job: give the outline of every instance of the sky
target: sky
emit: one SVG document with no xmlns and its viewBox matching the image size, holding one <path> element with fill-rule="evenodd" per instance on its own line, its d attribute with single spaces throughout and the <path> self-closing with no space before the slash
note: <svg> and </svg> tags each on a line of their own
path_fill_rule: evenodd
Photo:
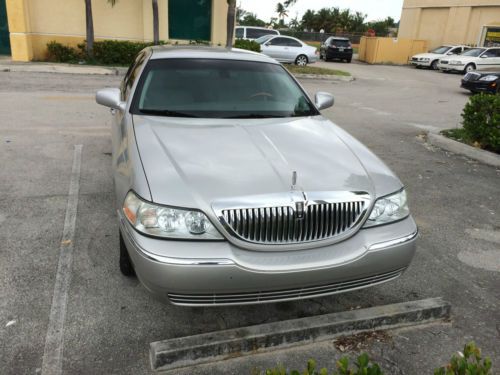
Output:
<svg viewBox="0 0 500 375">
<path fill-rule="evenodd" d="M 307 9 L 317 10 L 327 7 L 338 7 L 341 9 L 349 8 L 353 11 L 360 11 L 368 16 L 366 20 L 371 21 L 380 19 L 384 19 L 389 16 L 399 21 L 401 15 L 403 0 L 298 0 L 294 6 L 289 8 L 288 12 L 289 16 L 285 21 L 298 15 L 299 21 Z M 278 17 L 275 11 L 278 0 L 237 0 L 237 4 L 245 10 L 257 14 L 257 16 L 267 22 L 273 17 Z"/>
</svg>

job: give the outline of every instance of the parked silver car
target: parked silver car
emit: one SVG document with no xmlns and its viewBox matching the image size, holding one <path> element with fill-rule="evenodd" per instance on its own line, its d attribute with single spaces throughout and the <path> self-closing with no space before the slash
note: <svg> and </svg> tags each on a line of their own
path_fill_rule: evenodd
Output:
<svg viewBox="0 0 500 375">
<path fill-rule="evenodd" d="M 266 55 L 275 59 L 280 62 L 287 63 L 293 63 L 297 65 L 302 66 L 318 61 L 319 57 L 319 53 L 317 49 L 306 44 L 298 39 L 292 37 L 279 35 L 280 36 L 269 35 L 265 35 L 255 41 L 261 45 L 261 52 Z"/>
<path fill-rule="evenodd" d="M 97 93 L 96 102 L 112 109 L 112 156 L 120 237 L 120 268 L 125 275 L 136 274 L 145 287 L 156 295 L 178 305 L 198 306 L 261 303 L 323 296 L 367 287 L 395 279 L 407 268 L 414 254 L 417 228 L 409 212 L 406 193 L 401 182 L 374 154 L 343 130 L 321 115 L 319 111 L 333 105 L 333 96 L 318 91 L 313 102 L 294 78 L 276 61 L 260 54 L 211 48 L 176 47 L 153 47 L 141 52 L 123 80 L 121 89 L 104 89 Z"/>
</svg>

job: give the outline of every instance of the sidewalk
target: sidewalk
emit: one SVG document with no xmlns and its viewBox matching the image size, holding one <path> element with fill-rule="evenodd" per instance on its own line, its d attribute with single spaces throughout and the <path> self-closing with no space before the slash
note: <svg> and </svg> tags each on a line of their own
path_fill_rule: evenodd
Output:
<svg viewBox="0 0 500 375">
<path fill-rule="evenodd" d="M 7 58 L 6 59 L 2 58 L 0 61 L 0 72 L 21 72 L 44 73 L 82 74 L 93 75 L 117 75 L 124 74 L 127 68 L 123 67 L 104 67 L 100 66 L 71 64 L 39 62 L 15 62 Z"/>
</svg>

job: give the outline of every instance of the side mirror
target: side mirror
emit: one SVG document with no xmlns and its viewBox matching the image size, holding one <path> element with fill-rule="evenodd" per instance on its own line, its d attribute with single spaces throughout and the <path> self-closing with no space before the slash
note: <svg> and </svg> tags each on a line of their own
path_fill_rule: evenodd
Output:
<svg viewBox="0 0 500 375">
<path fill-rule="evenodd" d="M 456 53 L 452 52 L 449 52 L 445 54 L 449 56 L 451 55 L 454 55 Z"/>
<path fill-rule="evenodd" d="M 96 93 L 96 102 L 101 105 L 117 110 L 124 111 L 126 107 L 126 102 L 121 101 L 120 90 L 116 88 L 108 88 L 100 90 Z"/>
<path fill-rule="evenodd" d="M 490 56 L 485 55 L 481 55 L 480 58 L 487 58 Z"/>
<path fill-rule="evenodd" d="M 317 92 L 315 96 L 315 104 L 318 109 L 321 110 L 331 107 L 334 105 L 334 98 L 332 94 L 325 92 Z"/>
</svg>

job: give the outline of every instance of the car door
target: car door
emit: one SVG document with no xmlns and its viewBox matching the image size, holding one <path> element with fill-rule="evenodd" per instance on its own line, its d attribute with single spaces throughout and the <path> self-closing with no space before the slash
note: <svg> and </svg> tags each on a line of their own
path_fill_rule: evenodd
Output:
<svg viewBox="0 0 500 375">
<path fill-rule="evenodd" d="M 287 38 L 283 37 L 275 37 L 263 44 L 262 48 L 262 52 L 267 55 L 281 62 L 288 61 L 286 56 L 289 56 L 289 49 L 288 42 Z"/>
<path fill-rule="evenodd" d="M 492 68 L 496 68 L 500 67 L 499 55 L 496 51 L 500 49 L 491 48 L 493 49 L 489 49 L 482 53 L 480 57 L 478 58 L 477 67 L 478 70 L 487 70 Z"/>
<path fill-rule="evenodd" d="M 307 55 L 306 51 L 303 51 L 303 46 L 300 42 L 296 40 L 291 38 L 287 38 L 288 40 L 288 50 L 285 50 L 286 56 L 286 60 L 289 62 L 295 62 L 295 59 L 301 54 L 305 54 Z"/>
</svg>

